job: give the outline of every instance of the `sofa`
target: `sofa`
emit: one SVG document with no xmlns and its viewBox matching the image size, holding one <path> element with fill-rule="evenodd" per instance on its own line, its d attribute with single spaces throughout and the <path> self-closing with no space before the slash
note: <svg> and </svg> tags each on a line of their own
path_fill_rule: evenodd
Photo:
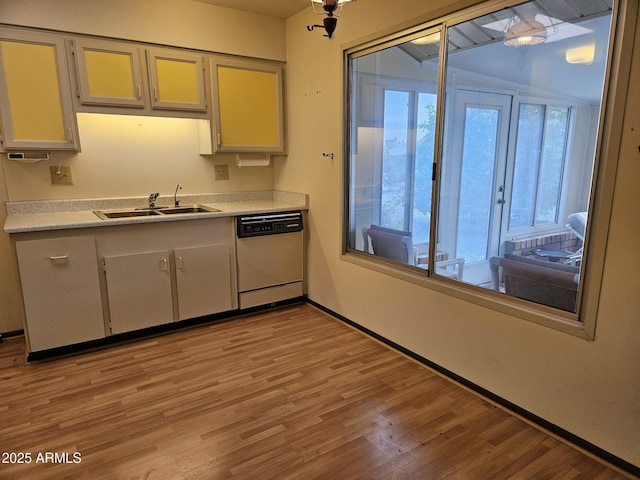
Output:
<svg viewBox="0 0 640 480">
<path fill-rule="evenodd" d="M 576 312 L 577 292 L 580 274 L 580 268 L 576 266 L 536 259 L 531 257 L 512 255 L 506 255 L 502 257 L 491 257 L 490 262 L 492 281 L 492 288 L 496 291 L 500 291 L 500 279 L 504 284 L 504 293 L 511 296 L 571 312 Z"/>
</svg>

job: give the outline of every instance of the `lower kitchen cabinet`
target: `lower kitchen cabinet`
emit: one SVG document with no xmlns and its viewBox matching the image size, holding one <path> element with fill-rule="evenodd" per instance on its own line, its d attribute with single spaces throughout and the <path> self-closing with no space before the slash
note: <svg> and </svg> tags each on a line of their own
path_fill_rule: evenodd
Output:
<svg viewBox="0 0 640 480">
<path fill-rule="evenodd" d="M 12 235 L 22 286 L 29 353 L 101 339 L 106 337 L 224 312 L 230 312 L 238 308 L 233 217 L 227 218 L 138 224 L 87 229 L 81 234 L 72 229 L 67 230 L 24 232 Z"/>
<path fill-rule="evenodd" d="M 229 246 L 225 244 L 218 244 L 186 248 L 176 249 L 174 253 L 175 259 L 176 283 L 179 320 L 183 320 L 216 313 L 232 310 L 233 306 L 233 294 L 231 270 L 231 258 Z"/>
<path fill-rule="evenodd" d="M 176 320 L 184 320 L 226 311 L 233 310 L 233 294 L 229 246 L 223 244 L 174 249 L 172 263 L 169 251 L 148 252 L 108 257 L 104 258 L 111 333 L 116 334 L 170 323 L 174 321 L 174 300 L 172 284 L 172 270 L 175 271 L 175 290 L 178 316 Z"/>
<path fill-rule="evenodd" d="M 19 241 L 15 243 L 25 309 L 28 351 L 39 351 L 101 338 L 105 336 L 95 239 L 92 235 L 74 237 Z"/>
<path fill-rule="evenodd" d="M 104 258 L 111 330 L 112 334 L 122 333 L 146 328 L 173 322 L 173 306 L 171 277 L 168 251 L 152 252 L 108 257 Z"/>
</svg>

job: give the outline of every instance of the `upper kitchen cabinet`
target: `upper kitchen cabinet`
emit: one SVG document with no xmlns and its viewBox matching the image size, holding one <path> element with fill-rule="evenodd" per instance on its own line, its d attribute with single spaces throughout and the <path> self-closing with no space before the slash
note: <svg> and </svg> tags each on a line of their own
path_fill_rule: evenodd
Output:
<svg viewBox="0 0 640 480">
<path fill-rule="evenodd" d="M 140 44 L 88 38 L 77 38 L 69 41 L 70 50 L 73 57 L 76 71 L 75 86 L 79 103 L 75 103 L 78 111 L 112 113 L 134 113 L 146 115 L 181 116 L 206 118 L 207 108 L 205 89 L 205 64 L 202 56 L 194 52 L 150 47 Z M 146 55 L 146 62 L 141 58 Z"/>
<path fill-rule="evenodd" d="M 151 105 L 153 109 L 182 110 L 200 112 L 206 112 L 207 108 L 205 92 L 205 74 L 203 57 L 197 54 L 187 53 L 166 49 L 147 49 L 147 62 L 149 74 L 151 98 Z"/>
<path fill-rule="evenodd" d="M 77 74 L 77 90 L 80 103 L 84 105 L 105 105 L 123 107 L 144 108 L 145 104 L 143 96 L 143 74 L 137 46 L 123 43 L 85 39 L 76 39 L 69 42 L 75 63 Z"/>
<path fill-rule="evenodd" d="M 25 32 L 3 27 L 0 31 L 0 62 L 2 66 L 0 73 L 0 117 L 2 124 L 2 147 L 7 150 L 79 150 L 79 145 L 76 119 L 72 109 L 72 99 L 63 39 L 57 36 L 36 32 Z"/>
<path fill-rule="evenodd" d="M 281 63 L 217 57 L 212 57 L 211 62 L 212 92 L 214 109 L 213 135 L 215 152 L 223 152 L 242 153 L 247 152 L 276 154 L 285 152 L 284 103 L 284 67 Z"/>
</svg>

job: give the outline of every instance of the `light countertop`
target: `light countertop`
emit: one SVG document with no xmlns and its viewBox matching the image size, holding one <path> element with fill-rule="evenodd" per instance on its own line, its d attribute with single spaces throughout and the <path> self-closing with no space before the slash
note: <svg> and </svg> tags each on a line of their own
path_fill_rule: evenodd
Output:
<svg viewBox="0 0 640 480">
<path fill-rule="evenodd" d="M 221 211 L 192 214 L 160 215 L 138 217 L 133 217 L 103 220 L 93 212 L 97 210 L 140 208 L 147 206 L 147 197 L 138 197 L 21 202 L 6 202 L 7 216 L 3 231 L 11 234 L 16 233 L 83 228 L 172 221 L 235 216 L 249 214 L 308 209 L 308 196 L 304 194 L 275 191 L 258 191 L 214 194 L 178 195 L 182 205 L 196 204 L 214 208 Z M 157 206 L 171 206 L 173 202 L 173 195 L 158 198 Z"/>
</svg>

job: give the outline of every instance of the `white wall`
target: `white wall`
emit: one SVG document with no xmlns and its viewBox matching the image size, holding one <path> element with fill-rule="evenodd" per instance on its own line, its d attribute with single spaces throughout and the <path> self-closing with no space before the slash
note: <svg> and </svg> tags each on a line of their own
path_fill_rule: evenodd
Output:
<svg viewBox="0 0 640 480">
<path fill-rule="evenodd" d="M 595 341 L 587 341 L 363 268 L 341 259 L 342 134 L 341 47 L 396 25 L 411 23 L 411 18 L 447 13 L 474 2 L 439 2 L 439 12 L 430 13 L 432 2 L 405 0 L 388 9 L 388 1 L 371 0 L 346 4 L 333 39 L 324 38 L 319 31 L 307 32 L 305 27 L 318 19 L 308 10 L 287 20 L 289 160 L 276 163 L 275 184 L 278 189 L 296 189 L 310 193 L 309 238 L 309 298 L 356 322 L 635 465 L 640 465 L 640 304 L 638 272 L 640 268 L 640 214 L 637 181 L 640 176 L 640 110 L 629 108 L 625 115 L 622 144 Z M 628 105 L 640 105 L 640 35 L 636 36 Z M 322 156 L 323 152 L 334 153 L 333 161 Z"/>
<path fill-rule="evenodd" d="M 147 195 L 158 190 L 163 195 L 172 195 L 177 183 L 184 185 L 183 194 L 250 190 L 271 190 L 273 186 L 273 167 L 236 168 L 233 155 L 199 156 L 197 130 L 195 121 L 181 119 L 79 115 L 79 125 L 82 153 L 56 153 L 50 161 L 33 164 L 18 164 L 0 156 L 0 201 L 3 207 L 6 201 L 107 197 Z M 248 13 L 186 0 L 0 0 L 0 23 L 27 26 L 171 45 L 283 61 L 286 57 L 284 20 Z M 22 308 L 19 302 L 19 285 L 7 234 L 0 233 L 0 333 L 23 329 Z M 48 166 L 57 164 L 71 165 L 74 181 L 73 186 L 52 186 Z M 230 180 L 214 181 L 213 165 L 226 162 L 230 168 Z M 4 224 L 6 217 L 5 207 L 0 209 L 0 224 Z"/>
</svg>

